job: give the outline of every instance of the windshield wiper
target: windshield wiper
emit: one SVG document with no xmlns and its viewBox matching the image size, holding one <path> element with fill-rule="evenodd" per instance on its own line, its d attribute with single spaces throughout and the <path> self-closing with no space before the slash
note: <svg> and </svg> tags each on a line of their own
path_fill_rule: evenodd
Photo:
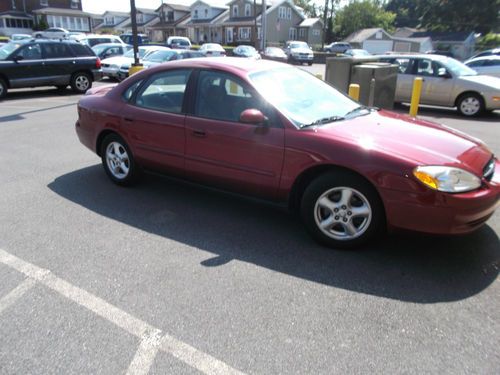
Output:
<svg viewBox="0 0 500 375">
<path fill-rule="evenodd" d="M 345 118 L 341 116 L 329 116 L 331 117 L 327 117 L 319 119 L 308 124 L 304 124 L 300 125 L 300 128 L 303 128 L 318 125 L 324 124 L 332 122 L 344 120 Z"/>
<path fill-rule="evenodd" d="M 344 115 L 344 117 L 348 117 L 348 116 L 353 114 L 362 110 L 367 110 L 369 114 L 372 110 L 377 110 L 377 108 L 365 106 L 363 105 L 361 106 L 359 106 L 348 112 Z"/>
</svg>

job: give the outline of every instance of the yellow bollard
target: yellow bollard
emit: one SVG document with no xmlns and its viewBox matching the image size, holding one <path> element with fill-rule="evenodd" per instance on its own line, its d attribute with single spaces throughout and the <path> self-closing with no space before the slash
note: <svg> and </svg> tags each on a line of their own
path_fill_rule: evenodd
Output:
<svg viewBox="0 0 500 375">
<path fill-rule="evenodd" d="M 417 116 L 418 109 L 421 93 L 423 80 L 422 77 L 415 77 L 414 81 L 411 100 L 410 110 L 409 112 L 410 116 L 415 117 Z"/>
<path fill-rule="evenodd" d="M 316 77 L 322 80 L 323 78 L 322 79 L 322 74 L 315 74 Z"/>
<path fill-rule="evenodd" d="M 132 65 L 129 69 L 129 76 L 130 76 L 138 72 L 139 71 L 144 69 L 143 65 L 141 64 L 137 65 Z"/>
<path fill-rule="evenodd" d="M 350 84 L 349 86 L 349 90 L 348 95 L 353 99 L 357 101 L 359 101 L 360 89 L 360 85 L 358 84 Z"/>
</svg>

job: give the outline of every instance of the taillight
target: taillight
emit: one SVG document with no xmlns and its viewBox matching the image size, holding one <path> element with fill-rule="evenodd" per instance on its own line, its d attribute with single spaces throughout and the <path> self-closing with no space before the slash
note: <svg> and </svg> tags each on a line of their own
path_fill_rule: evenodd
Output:
<svg viewBox="0 0 500 375">
<path fill-rule="evenodd" d="M 101 62 L 100 58 L 97 58 L 96 63 L 96 68 L 99 69 L 101 68 Z"/>
</svg>

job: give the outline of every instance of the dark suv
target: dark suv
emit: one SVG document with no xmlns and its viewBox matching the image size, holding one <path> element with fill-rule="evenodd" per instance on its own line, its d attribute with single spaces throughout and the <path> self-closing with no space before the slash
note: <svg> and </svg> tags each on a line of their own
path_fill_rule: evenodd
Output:
<svg viewBox="0 0 500 375">
<path fill-rule="evenodd" d="M 17 88 L 41 86 L 54 86 L 63 89 L 70 85 L 75 92 L 84 93 L 92 86 L 92 82 L 102 78 L 101 63 L 91 48 L 73 41 L 33 40 L 14 42 L 0 47 L 0 99 L 6 96 L 8 88 Z"/>
</svg>

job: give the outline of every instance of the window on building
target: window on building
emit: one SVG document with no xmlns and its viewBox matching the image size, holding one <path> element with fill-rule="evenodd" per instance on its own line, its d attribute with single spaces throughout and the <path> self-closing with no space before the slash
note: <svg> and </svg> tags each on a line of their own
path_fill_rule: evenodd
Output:
<svg viewBox="0 0 500 375">
<path fill-rule="evenodd" d="M 137 13 L 136 15 L 136 19 L 137 23 L 143 23 L 144 21 L 144 17 L 142 13 Z"/>
<path fill-rule="evenodd" d="M 291 16 L 291 8 L 287 8 L 287 19 L 290 19 L 290 21 L 292 17 Z"/>
<path fill-rule="evenodd" d="M 40 0 L 40 5 L 43 6 L 48 6 L 49 4 L 48 5 L 48 0 Z"/>
<path fill-rule="evenodd" d="M 305 36 L 305 30 L 306 29 L 302 28 L 300 29 L 299 30 L 299 37 L 304 38 Z"/>
<path fill-rule="evenodd" d="M 290 28 L 289 31 L 289 39 L 291 40 L 295 40 L 297 37 L 297 29 L 295 28 Z"/>
<path fill-rule="evenodd" d="M 114 24 L 113 19 L 113 17 L 106 17 L 105 20 L 105 24 L 108 25 L 112 25 Z"/>
<path fill-rule="evenodd" d="M 194 14 L 193 17 L 194 19 L 198 19 L 198 10 L 196 10 L 198 9 L 194 10 Z"/>
<path fill-rule="evenodd" d="M 250 28 L 248 27 L 243 27 L 239 28 L 239 40 L 250 40 Z"/>
<path fill-rule="evenodd" d="M 204 14 L 205 18 L 208 18 L 208 10 L 206 7 L 204 10 Z"/>
<path fill-rule="evenodd" d="M 233 5 L 232 9 L 232 13 L 233 17 L 238 17 L 239 14 L 238 7 L 237 5 Z"/>
<path fill-rule="evenodd" d="M 251 16 L 251 4 L 245 4 L 245 16 Z"/>
<path fill-rule="evenodd" d="M 167 20 L 171 22 L 172 21 L 174 20 L 174 12 L 172 11 L 168 11 L 167 14 Z"/>
<path fill-rule="evenodd" d="M 71 0 L 71 8 L 74 9 L 79 9 L 79 6 L 80 0 Z"/>
<path fill-rule="evenodd" d="M 283 19 L 287 18 L 286 17 L 286 7 L 284 7 L 280 6 L 278 10 L 278 18 Z"/>
<path fill-rule="evenodd" d="M 258 27 L 257 30 L 257 39 L 261 40 L 259 39 L 261 39 L 261 35 L 262 31 L 261 32 L 261 27 Z"/>
<path fill-rule="evenodd" d="M 313 29 L 312 31 L 312 35 L 315 36 L 320 36 L 320 30 L 316 29 Z"/>
</svg>

